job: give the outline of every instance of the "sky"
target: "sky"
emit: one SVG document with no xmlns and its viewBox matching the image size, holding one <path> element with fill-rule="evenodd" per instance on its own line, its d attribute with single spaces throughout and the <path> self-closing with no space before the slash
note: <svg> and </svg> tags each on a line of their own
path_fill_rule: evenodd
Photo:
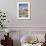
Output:
<svg viewBox="0 0 46 46">
<path fill-rule="evenodd" d="M 22 9 L 28 9 L 28 4 L 19 4 L 19 8 Z"/>
</svg>

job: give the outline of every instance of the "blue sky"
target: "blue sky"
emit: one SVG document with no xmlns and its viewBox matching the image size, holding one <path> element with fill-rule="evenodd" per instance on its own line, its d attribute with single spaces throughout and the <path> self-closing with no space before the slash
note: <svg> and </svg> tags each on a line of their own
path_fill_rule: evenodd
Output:
<svg viewBox="0 0 46 46">
<path fill-rule="evenodd" d="M 22 9 L 28 9 L 28 4 L 19 4 L 19 8 Z"/>
</svg>

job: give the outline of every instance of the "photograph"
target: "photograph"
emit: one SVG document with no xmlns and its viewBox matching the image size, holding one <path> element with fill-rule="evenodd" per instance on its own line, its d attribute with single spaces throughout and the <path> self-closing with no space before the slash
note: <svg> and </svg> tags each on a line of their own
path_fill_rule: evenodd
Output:
<svg viewBox="0 0 46 46">
<path fill-rule="evenodd" d="M 28 2 L 18 2 L 17 5 L 17 19 L 30 19 L 30 3 Z"/>
</svg>

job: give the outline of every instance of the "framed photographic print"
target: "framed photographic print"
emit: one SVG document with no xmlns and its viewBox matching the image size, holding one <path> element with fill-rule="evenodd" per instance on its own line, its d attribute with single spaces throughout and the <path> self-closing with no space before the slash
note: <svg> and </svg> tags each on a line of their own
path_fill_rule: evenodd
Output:
<svg viewBox="0 0 46 46">
<path fill-rule="evenodd" d="M 30 19 L 30 2 L 18 2 L 17 5 L 17 19 Z"/>
</svg>

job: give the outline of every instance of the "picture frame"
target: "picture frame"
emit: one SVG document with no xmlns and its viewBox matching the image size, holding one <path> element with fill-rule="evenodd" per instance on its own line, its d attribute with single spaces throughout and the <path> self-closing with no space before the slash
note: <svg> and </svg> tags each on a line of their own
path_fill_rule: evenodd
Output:
<svg viewBox="0 0 46 46">
<path fill-rule="evenodd" d="M 17 5 L 17 19 L 30 19 L 30 2 L 18 2 Z"/>
</svg>

